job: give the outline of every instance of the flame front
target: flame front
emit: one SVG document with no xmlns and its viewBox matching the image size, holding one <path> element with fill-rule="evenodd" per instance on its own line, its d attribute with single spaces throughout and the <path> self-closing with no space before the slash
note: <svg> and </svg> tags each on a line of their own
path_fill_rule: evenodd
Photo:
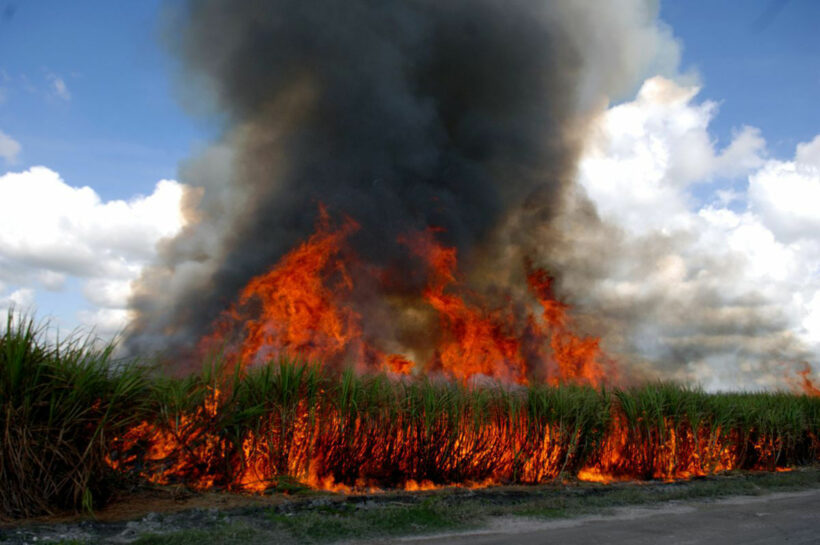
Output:
<svg viewBox="0 0 820 545">
<path fill-rule="evenodd" d="M 314 234 L 282 258 L 270 271 L 251 280 L 239 295 L 237 304 L 218 319 L 212 334 L 200 342 L 200 351 L 222 350 L 228 364 L 210 375 L 190 380 L 178 400 L 164 400 L 158 419 L 140 424 L 115 441 L 110 466 L 137 472 L 156 483 L 184 482 L 198 489 L 217 487 L 256 493 L 275 486 L 285 490 L 293 479 L 316 488 L 341 491 L 395 487 L 417 490 L 447 485 L 478 486 L 496 483 L 538 483 L 569 476 L 601 483 L 633 478 L 677 479 L 737 468 L 782 469 L 790 460 L 818 460 L 820 449 L 816 429 L 783 436 L 773 430 L 725 424 L 704 408 L 709 399 L 672 389 L 610 392 L 599 387 L 614 382 L 616 367 L 601 351 L 599 339 L 574 334 L 569 306 L 555 298 L 552 277 L 529 262 L 523 263 L 530 299 L 514 302 L 508 297 L 490 299 L 468 288 L 458 272 L 457 250 L 437 242 L 438 229 L 403 235 L 397 243 L 407 249 L 423 285 L 418 293 L 395 298 L 433 316 L 427 342 L 431 355 L 422 362 L 382 348 L 383 342 L 366 332 L 367 306 L 358 306 L 357 281 L 389 291 L 391 280 L 385 269 L 360 264 L 348 243 L 359 227 L 349 217 L 336 227 L 322 208 Z M 805 393 L 816 396 L 820 392 L 810 381 L 807 370 L 800 374 Z M 318 364 L 294 363 L 293 357 Z"/>
<path fill-rule="evenodd" d="M 794 431 L 743 427 L 741 422 L 723 426 L 715 416 L 704 412 L 702 422 L 692 421 L 699 409 L 695 405 L 684 415 L 673 416 L 677 390 L 663 388 L 641 392 L 619 392 L 618 398 L 587 386 L 471 387 L 454 382 L 414 380 L 392 381 L 384 375 L 327 375 L 324 370 L 304 364 L 281 363 L 252 370 L 241 381 L 220 377 L 223 388 L 193 383 L 186 396 L 199 400 L 154 422 L 141 424 L 113 442 L 116 455 L 109 462 L 115 469 L 135 471 L 156 484 L 183 483 L 198 489 L 218 488 L 250 492 L 287 488 L 294 480 L 319 489 L 345 492 L 399 487 L 414 490 L 446 486 L 481 486 L 504 483 L 541 483 L 569 477 L 605 483 L 633 479 L 682 479 L 734 469 L 786 470 L 790 464 L 820 460 L 820 440 L 815 429 Z M 784 394 L 770 400 L 775 410 L 790 397 Z M 650 403 L 645 407 L 635 406 L 636 401 Z"/>
</svg>

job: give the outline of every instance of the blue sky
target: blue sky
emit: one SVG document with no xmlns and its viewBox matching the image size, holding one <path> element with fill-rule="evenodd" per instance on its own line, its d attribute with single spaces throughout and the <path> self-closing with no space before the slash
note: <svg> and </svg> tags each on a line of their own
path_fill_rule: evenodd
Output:
<svg viewBox="0 0 820 545">
<path fill-rule="evenodd" d="M 149 0 L 134 2 L 79 1 L 67 2 L 50 0 L 20 1 L 1 0 L 0 11 L 0 129 L 20 143 L 21 150 L 14 164 L 0 164 L 0 174 L 43 164 L 56 171 L 72 186 L 91 186 L 103 200 L 131 198 L 135 194 L 149 194 L 158 180 L 176 177 L 177 165 L 210 135 L 208 126 L 183 112 L 174 92 L 172 61 L 160 42 L 161 1 Z M 36 305 L 40 314 L 49 314 L 70 329 L 75 323 L 74 312 L 92 308 L 81 293 L 81 282 L 70 277 L 61 290 L 37 290 Z M 57 88 L 56 82 L 63 81 L 64 89 Z"/>
<path fill-rule="evenodd" d="M 728 142 L 732 129 L 744 125 L 756 126 L 765 133 L 770 148 L 775 155 L 792 155 L 796 143 L 812 139 L 820 128 L 820 108 L 816 99 L 820 94 L 820 3 L 813 0 L 680 0 L 663 2 L 660 15 L 671 27 L 683 45 L 682 69 L 695 68 L 701 77 L 703 88 L 700 97 L 720 102 L 720 113 L 712 125 L 712 132 L 723 142 Z"/>
<path fill-rule="evenodd" d="M 0 82 L 5 98 L 0 107 L 0 128 L 20 143 L 22 150 L 17 168 L 44 164 L 59 172 L 69 183 L 93 186 L 104 199 L 127 197 L 139 192 L 150 191 L 157 179 L 176 177 L 177 163 L 208 135 L 208 128 L 180 109 L 172 80 L 172 61 L 160 42 L 159 22 L 162 6 L 157 0 L 130 2 L 87 1 L 71 2 L 49 0 L 19 1 L 1 0 L 0 6 L 0 60 Z M 65 83 L 66 93 L 62 97 L 53 84 L 58 78 Z"/>
</svg>

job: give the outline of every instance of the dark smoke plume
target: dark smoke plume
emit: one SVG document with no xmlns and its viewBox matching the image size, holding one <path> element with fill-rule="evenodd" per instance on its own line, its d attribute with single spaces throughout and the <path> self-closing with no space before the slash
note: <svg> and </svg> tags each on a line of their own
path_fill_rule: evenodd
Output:
<svg viewBox="0 0 820 545">
<path fill-rule="evenodd" d="M 359 256 L 380 264 L 396 257 L 398 234 L 432 225 L 444 228 L 444 242 L 457 246 L 461 255 L 471 255 L 506 215 L 537 198 L 540 221 L 547 221 L 558 212 L 573 176 L 585 121 L 613 95 L 630 91 L 640 73 L 667 50 L 675 52 L 657 26 L 655 5 L 637 0 L 600 3 L 523 0 L 286 0 L 264 1 L 203 0 L 187 2 L 175 17 L 173 46 L 182 63 L 189 96 L 206 93 L 226 125 L 221 141 L 182 167 L 179 178 L 191 187 L 190 226 L 161 249 L 161 258 L 140 278 L 131 305 L 136 314 L 126 344 L 133 351 L 184 350 L 195 342 L 250 278 L 265 271 L 312 229 L 318 202 L 356 219 L 362 226 L 353 241 Z"/>
</svg>

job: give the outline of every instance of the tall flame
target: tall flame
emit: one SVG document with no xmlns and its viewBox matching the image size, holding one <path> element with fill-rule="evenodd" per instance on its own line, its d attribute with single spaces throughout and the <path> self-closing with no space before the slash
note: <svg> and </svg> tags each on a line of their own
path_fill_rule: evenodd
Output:
<svg viewBox="0 0 820 545">
<path fill-rule="evenodd" d="M 215 325 L 213 334 L 205 338 L 201 344 L 202 350 L 211 350 L 239 335 L 239 349 L 234 351 L 245 365 L 277 358 L 284 355 L 298 356 L 311 361 L 335 361 L 347 353 L 353 343 L 360 339 L 359 315 L 342 302 L 353 287 L 346 260 L 342 255 L 344 241 L 359 228 L 358 223 L 347 217 L 339 228 L 334 228 L 326 209 L 320 206 L 319 216 L 314 234 L 282 258 L 280 262 L 268 272 L 252 279 L 239 294 L 239 307 L 233 307 L 222 316 Z"/>
<path fill-rule="evenodd" d="M 443 247 L 434 240 L 435 230 L 431 229 L 411 237 L 402 237 L 399 241 L 409 246 L 414 254 L 423 259 L 429 269 L 428 285 L 423 291 L 423 299 L 438 313 L 441 329 L 435 365 L 451 375 L 462 380 L 478 375 L 526 383 L 526 363 L 521 352 L 521 341 L 512 329 L 515 324 L 515 317 L 504 309 L 489 309 L 482 305 L 478 296 L 460 287 L 456 278 L 457 257 L 455 248 Z M 467 296 L 477 302 L 467 303 Z"/>
<path fill-rule="evenodd" d="M 221 347 L 246 365 L 290 355 L 330 364 L 353 363 L 360 368 L 382 369 L 408 375 L 414 368 L 440 372 L 460 380 L 467 380 L 480 376 L 516 383 L 527 383 L 533 374 L 548 376 L 551 383 L 571 381 L 599 385 L 606 379 L 598 339 L 577 336 L 570 329 L 569 307 L 554 297 L 550 275 L 526 262 L 529 290 L 542 308 L 539 317 L 529 306 L 524 314 L 507 298 L 495 308 L 478 293 L 466 287 L 458 274 L 457 249 L 443 245 L 436 240 L 437 228 L 399 237 L 398 243 L 407 247 L 427 278 L 426 285 L 416 297 L 438 316 L 438 328 L 427 333 L 435 347 L 430 361 L 412 361 L 402 354 L 386 352 L 378 348 L 380 339 L 366 338 L 362 328 L 363 313 L 356 308 L 354 279 L 350 269 L 357 261 L 347 241 L 360 227 L 352 218 L 345 218 L 339 227 L 333 224 L 326 209 L 321 206 L 315 232 L 304 242 L 292 250 L 267 272 L 252 279 L 240 293 L 237 305 L 226 311 L 214 326 L 214 332 L 199 343 L 201 350 L 206 351 Z M 386 274 L 382 269 L 370 279 L 375 286 Z M 368 269 L 357 267 L 357 274 L 367 274 Z"/>
<path fill-rule="evenodd" d="M 814 397 L 820 397 L 820 385 L 816 384 L 810 377 L 811 372 L 811 368 L 808 363 L 804 363 L 803 369 L 797 372 L 798 377 L 799 377 L 797 386 L 802 393 Z"/>
<path fill-rule="evenodd" d="M 604 363 L 608 364 L 610 373 L 614 374 L 615 369 L 600 350 L 600 339 L 593 337 L 578 337 L 569 328 L 570 320 L 568 314 L 569 306 L 557 300 L 552 289 L 553 279 L 543 269 L 533 268 L 530 262 L 527 262 L 528 284 L 543 308 L 542 314 L 544 325 L 540 326 L 539 333 L 543 336 L 549 336 L 553 359 L 557 365 L 557 372 L 549 379 L 552 384 L 572 380 L 584 382 L 598 387 L 605 380 Z M 615 376 L 610 376 L 610 382 L 614 381 Z"/>
</svg>

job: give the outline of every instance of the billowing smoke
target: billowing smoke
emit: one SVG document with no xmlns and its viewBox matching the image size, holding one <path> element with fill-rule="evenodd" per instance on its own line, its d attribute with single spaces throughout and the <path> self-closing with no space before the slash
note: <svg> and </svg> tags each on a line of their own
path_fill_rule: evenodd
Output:
<svg viewBox="0 0 820 545">
<path fill-rule="evenodd" d="M 701 384 L 710 389 L 751 389 L 795 386 L 798 370 L 817 365 L 820 341 L 811 317 L 820 315 L 812 306 L 820 289 L 817 275 L 820 253 L 816 238 L 817 213 L 800 204 L 820 185 L 820 173 L 815 166 L 820 153 L 819 139 L 798 146 L 793 161 L 769 159 L 761 130 L 741 127 L 721 149 L 708 132 L 709 123 L 717 113 L 717 104 L 697 101 L 698 87 L 655 76 L 644 83 L 634 99 L 610 108 L 590 127 L 579 167 L 578 183 L 558 215 L 527 230 L 519 227 L 525 216 L 513 216 L 510 231 L 520 247 L 525 244 L 548 249 L 539 258 L 559 276 L 559 292 L 585 314 L 586 330 L 601 336 L 607 353 L 631 367 L 632 374 Z M 732 190 L 707 191 L 709 182 L 717 178 L 725 189 L 733 179 Z"/>
<path fill-rule="evenodd" d="M 186 3 L 172 19 L 173 46 L 182 63 L 187 96 L 199 103 L 207 101 L 226 126 L 220 141 L 181 168 L 180 178 L 191 187 L 188 228 L 161 249 L 161 260 L 143 274 L 131 303 L 136 314 L 126 345 L 135 351 L 185 350 L 194 344 L 250 278 L 265 271 L 313 228 L 318 202 L 356 219 L 362 227 L 351 240 L 360 256 L 379 264 L 396 258 L 396 236 L 432 225 L 443 228 L 442 239 L 468 258 L 486 251 L 488 237 L 524 207 L 528 220 L 547 224 L 560 213 L 574 180 L 577 158 L 587 121 L 612 98 L 629 93 L 647 70 L 676 65 L 676 45 L 658 24 L 656 5 L 638 0 L 603 2 L 508 0 L 350 0 L 345 2 L 292 0 L 254 1 L 205 0 Z"/>
</svg>

